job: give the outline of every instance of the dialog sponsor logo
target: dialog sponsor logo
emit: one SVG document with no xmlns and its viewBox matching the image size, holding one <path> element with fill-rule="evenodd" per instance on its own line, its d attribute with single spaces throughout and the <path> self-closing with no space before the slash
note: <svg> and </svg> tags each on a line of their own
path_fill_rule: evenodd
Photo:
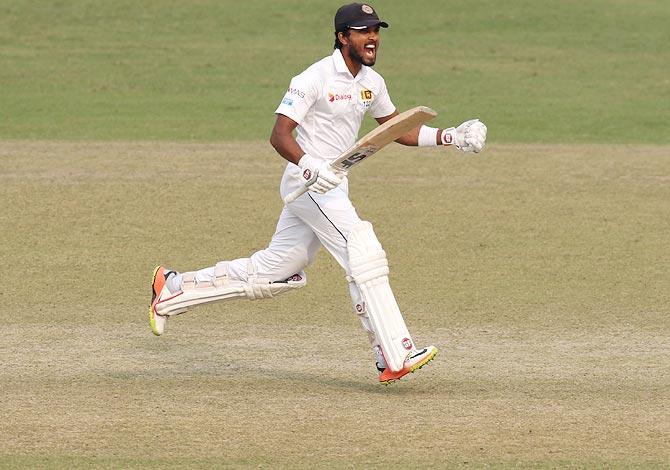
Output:
<svg viewBox="0 0 670 470">
<path fill-rule="evenodd" d="M 349 100 L 353 99 L 351 94 L 341 93 L 336 93 L 328 92 L 328 99 L 330 103 L 337 101 Z"/>
</svg>

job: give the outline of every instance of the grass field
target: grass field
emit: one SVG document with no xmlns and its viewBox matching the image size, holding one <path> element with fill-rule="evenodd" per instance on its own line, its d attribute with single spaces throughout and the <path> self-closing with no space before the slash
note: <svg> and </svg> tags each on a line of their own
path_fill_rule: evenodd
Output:
<svg viewBox="0 0 670 470">
<path fill-rule="evenodd" d="M 391 281 L 415 340 L 441 349 L 434 363 L 391 387 L 379 386 L 366 337 L 351 309 L 342 272 L 324 251 L 308 270 L 308 287 L 271 301 L 232 302 L 206 307 L 171 320 L 163 337 L 152 336 L 146 319 L 151 271 L 158 262 L 186 271 L 264 248 L 281 208 L 277 185 L 284 166 L 267 142 L 275 108 L 291 75 L 331 51 L 330 21 L 337 4 L 330 2 L 99 1 L 0 1 L 0 267 L 0 320 L 4 334 L 0 346 L 0 468 L 315 468 L 571 467 L 664 468 L 670 460 L 670 249 L 670 100 L 669 5 L 664 1 L 451 2 L 442 9 L 425 0 L 376 5 L 389 22 L 378 64 L 400 109 L 423 103 L 440 111 L 438 126 L 479 115 L 489 126 L 489 144 L 482 155 L 392 146 L 351 174 L 351 194 L 360 215 L 373 223 L 391 262 Z"/>
<path fill-rule="evenodd" d="M 323 252 L 309 271 L 309 287 L 273 301 L 228 303 L 195 311 L 172 321 L 164 338 L 152 337 L 145 316 L 151 266 L 159 260 L 186 270 L 264 247 L 281 204 L 274 183 L 282 167 L 267 144 L 160 144 L 5 142 L 1 149 L 3 222 L 13 229 L 5 236 L 1 261 L 8 274 L 3 281 L 2 404 L 6 430 L 0 438 L 3 465 L 96 466 L 337 466 L 548 465 L 660 466 L 670 458 L 668 409 L 670 326 L 668 320 L 669 257 L 667 247 L 670 165 L 667 146 L 492 145 L 480 158 L 394 147 L 353 175 L 353 197 L 363 215 L 376 223 L 392 263 L 392 282 L 417 340 L 440 347 L 438 359 L 402 384 L 379 387 L 364 335 L 350 310 L 342 274 Z M 172 194 L 189 194 L 188 198 L 155 198 L 157 188 Z M 244 189 L 257 182 L 265 182 L 255 197 Z M 389 439 L 401 445 L 402 453 L 388 452 Z M 404 170 L 409 159 L 422 161 L 411 173 Z M 242 152 L 255 158 L 235 159 Z"/>
<path fill-rule="evenodd" d="M 64 2 L 33 0 L 2 0 L 0 8 L 0 138 L 204 141 L 264 139 L 273 123 L 273 114 L 291 77 L 332 51 L 332 17 L 338 2 L 283 0 L 279 2 L 246 0 L 243 7 L 233 1 L 193 0 L 189 1 L 75 0 Z M 386 78 L 396 105 L 403 110 L 421 103 L 433 107 L 449 122 L 457 123 L 477 115 L 490 125 L 491 135 L 497 142 L 670 143 L 667 103 L 670 99 L 670 32 L 670 6 L 666 0 L 512 1 L 453 1 L 441 8 L 428 0 L 386 2 L 378 9 L 392 26 L 384 32 L 377 68 Z"/>
</svg>

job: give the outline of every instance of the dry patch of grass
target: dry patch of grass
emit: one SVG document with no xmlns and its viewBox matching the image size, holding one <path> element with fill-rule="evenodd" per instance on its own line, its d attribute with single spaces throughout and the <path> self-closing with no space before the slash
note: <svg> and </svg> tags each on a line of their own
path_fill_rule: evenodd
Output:
<svg viewBox="0 0 670 470">
<path fill-rule="evenodd" d="M 22 142 L 0 142 L 0 181 L 3 278 L 0 297 L 4 339 L 0 342 L 3 430 L 0 436 L 0 466 L 281 466 L 496 465 L 540 466 L 573 465 L 661 465 L 670 458 L 668 285 L 670 278 L 667 247 L 670 163 L 668 146 L 491 146 L 480 157 L 392 147 L 351 174 L 352 196 L 362 216 L 372 221 L 390 257 L 393 285 L 416 341 L 435 344 L 442 351 L 434 362 L 404 382 L 385 388 L 378 385 L 366 339 L 350 309 L 343 277 L 335 263 L 322 253 L 308 272 L 308 288 L 272 301 L 228 303 L 196 310 L 171 321 L 165 337 L 152 337 L 146 319 L 150 271 L 157 262 L 188 270 L 249 253 L 266 245 L 281 207 L 277 187 L 283 165 L 265 143 L 198 144 Z"/>
</svg>

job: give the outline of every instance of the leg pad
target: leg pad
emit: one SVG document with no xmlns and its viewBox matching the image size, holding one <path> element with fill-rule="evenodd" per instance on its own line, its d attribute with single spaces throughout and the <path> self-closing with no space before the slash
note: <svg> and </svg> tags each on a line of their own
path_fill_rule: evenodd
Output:
<svg viewBox="0 0 670 470">
<path fill-rule="evenodd" d="M 253 300 L 271 298 L 289 291 L 304 287 L 306 283 L 306 274 L 302 271 L 281 282 L 273 282 L 256 276 L 250 263 L 249 277 L 247 281 L 236 280 L 228 278 L 227 261 L 216 264 L 214 276 L 207 280 L 197 280 L 195 272 L 187 272 L 182 274 L 182 289 L 173 296 L 160 302 L 156 306 L 156 312 L 160 315 L 167 316 L 183 313 L 191 307 L 229 299 L 242 298 Z"/>
<path fill-rule="evenodd" d="M 370 322 L 381 348 L 389 368 L 394 371 L 402 371 L 406 359 L 414 345 L 392 291 L 388 279 L 388 264 L 386 255 L 369 222 L 362 221 L 354 226 L 348 236 L 347 246 L 348 250 L 351 276 L 361 292 Z"/>
</svg>

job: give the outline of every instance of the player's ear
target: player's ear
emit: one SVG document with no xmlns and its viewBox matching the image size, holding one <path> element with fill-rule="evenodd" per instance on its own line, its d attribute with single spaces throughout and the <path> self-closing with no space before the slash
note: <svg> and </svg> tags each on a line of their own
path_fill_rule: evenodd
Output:
<svg viewBox="0 0 670 470">
<path fill-rule="evenodd" d="M 338 31 L 336 34 L 337 34 L 337 38 L 342 45 L 349 45 L 348 36 L 349 38 L 349 36 L 347 32 Z"/>
</svg>

